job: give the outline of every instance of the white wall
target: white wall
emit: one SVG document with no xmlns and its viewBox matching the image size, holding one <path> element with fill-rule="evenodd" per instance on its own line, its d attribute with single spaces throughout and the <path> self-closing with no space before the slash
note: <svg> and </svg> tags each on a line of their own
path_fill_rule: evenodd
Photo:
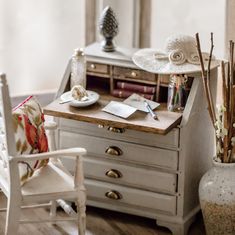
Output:
<svg viewBox="0 0 235 235">
<path fill-rule="evenodd" d="M 224 57 L 225 53 L 225 40 L 226 18 L 225 16 L 226 12 L 226 0 L 175 0 L 171 1 L 165 0 L 152 0 L 152 13 L 151 32 L 152 30 L 151 39 L 151 47 L 155 47 L 160 49 L 164 49 L 165 39 L 169 36 L 176 33 L 181 33 L 194 36 L 196 32 L 199 32 L 202 46 L 203 51 L 208 51 L 210 47 L 210 32 L 214 32 L 214 54 L 218 57 Z"/>
<path fill-rule="evenodd" d="M 85 46 L 85 0 L 42 0 L 38 1 L 34 0 L 12 0 L 8 1 L 4 0 L 0 0 L 0 71 L 7 72 L 11 93 L 15 94 L 32 93 L 46 89 L 56 89 L 59 85 L 68 59 L 73 52 L 73 48 Z M 215 46 L 215 55 L 223 58 L 225 49 L 226 9 L 226 0 L 173 0 L 169 1 L 165 0 L 152 0 L 151 46 L 156 48 L 163 49 L 165 40 L 168 36 L 174 33 L 182 33 L 194 35 L 199 31 L 204 51 L 209 48 L 209 43 L 210 31 L 214 32 Z M 138 7 L 139 0 L 97 0 L 98 9 L 97 16 L 98 17 L 101 9 L 108 4 L 112 6 L 117 15 L 120 25 L 120 32 L 116 39 L 118 45 L 129 47 L 134 46 L 138 37 L 138 31 L 136 37 L 132 34 L 138 26 Z"/>
<path fill-rule="evenodd" d="M 0 13 L 1 17 L 0 28 L 0 71 L 6 72 L 10 86 L 11 94 L 32 93 L 46 89 L 54 89 L 58 87 L 64 72 L 65 67 L 68 59 L 72 54 L 75 47 L 85 46 L 85 5 L 85 0 L 38 0 L 14 0 L 8 1 L 4 0 L 0 0 L 0 4 L 1 8 Z"/>
<path fill-rule="evenodd" d="M 235 29 L 234 31 L 235 27 L 235 1 L 233 0 L 227 0 L 227 6 L 226 11 L 227 9 L 227 14 L 226 21 L 227 19 L 226 36 L 226 40 L 228 43 L 230 39 L 231 40 L 235 41 Z M 229 50 L 226 51 L 229 52 Z M 229 56 L 229 53 L 228 54 Z"/>
</svg>

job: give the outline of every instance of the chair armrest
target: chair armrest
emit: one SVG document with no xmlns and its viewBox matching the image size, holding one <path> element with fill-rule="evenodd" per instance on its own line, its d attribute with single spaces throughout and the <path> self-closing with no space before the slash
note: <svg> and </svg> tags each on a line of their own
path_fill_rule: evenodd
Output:
<svg viewBox="0 0 235 235">
<path fill-rule="evenodd" d="M 9 161 L 18 162 L 22 161 L 37 160 L 43 160 L 49 158 L 55 158 L 53 159 L 62 158 L 68 158 L 72 157 L 75 158 L 86 154 L 86 149 L 82 148 L 71 148 L 67 149 L 59 150 L 49 152 L 34 154 L 25 155 L 21 155 L 13 157 L 11 156 L 9 157 Z"/>
<path fill-rule="evenodd" d="M 55 131 L 56 130 L 58 126 L 56 122 L 52 121 L 46 121 L 44 124 L 45 129 L 47 134 L 48 140 L 48 145 L 50 150 L 53 151 L 57 150 L 56 147 Z"/>
<path fill-rule="evenodd" d="M 56 130 L 58 126 L 56 122 L 52 121 L 46 121 L 44 124 L 45 130 Z"/>
</svg>

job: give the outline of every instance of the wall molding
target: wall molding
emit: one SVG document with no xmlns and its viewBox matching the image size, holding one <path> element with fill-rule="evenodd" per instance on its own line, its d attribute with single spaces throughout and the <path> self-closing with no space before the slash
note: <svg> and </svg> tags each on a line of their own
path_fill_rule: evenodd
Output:
<svg viewBox="0 0 235 235">
<path fill-rule="evenodd" d="M 91 44 L 91 43 L 96 41 L 96 0 L 86 0 L 85 3 L 85 12 L 86 10 L 85 17 L 85 44 L 87 45 Z"/>
<path fill-rule="evenodd" d="M 150 42 L 151 20 L 151 0 L 140 0 L 140 16 L 139 35 L 139 47 L 141 48 L 150 47 Z"/>
<path fill-rule="evenodd" d="M 233 0 L 226 0 L 226 17 L 225 21 L 226 25 L 225 30 L 225 43 L 224 47 L 225 49 L 225 53 L 224 53 L 227 59 L 229 57 L 228 46 L 229 40 L 231 40 L 235 41 L 235 30 L 234 32 L 235 24 L 235 1 Z"/>
</svg>

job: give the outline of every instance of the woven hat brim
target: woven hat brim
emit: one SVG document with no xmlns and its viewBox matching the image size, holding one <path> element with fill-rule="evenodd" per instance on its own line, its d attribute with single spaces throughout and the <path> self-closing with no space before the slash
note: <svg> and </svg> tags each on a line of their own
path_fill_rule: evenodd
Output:
<svg viewBox="0 0 235 235">
<path fill-rule="evenodd" d="M 168 58 L 166 59 L 156 59 L 155 56 L 156 54 L 160 54 L 164 53 L 162 51 L 158 51 L 154 49 L 148 48 L 144 49 L 142 49 L 138 51 L 133 55 L 132 59 L 135 64 L 142 69 L 147 71 L 149 72 L 161 74 L 183 74 L 196 73 L 201 71 L 201 67 L 202 66 L 193 64 L 186 62 L 182 64 L 178 65 L 171 63 Z M 211 63 L 211 69 L 212 69 L 219 66 L 219 61 L 217 60 L 212 60 Z M 206 70 L 208 65 L 207 61 L 204 62 L 205 70 Z"/>
</svg>

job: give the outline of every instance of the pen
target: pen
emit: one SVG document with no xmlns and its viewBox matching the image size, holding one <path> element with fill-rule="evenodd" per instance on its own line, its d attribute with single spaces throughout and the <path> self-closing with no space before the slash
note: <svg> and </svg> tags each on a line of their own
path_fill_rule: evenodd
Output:
<svg viewBox="0 0 235 235">
<path fill-rule="evenodd" d="M 152 109 L 146 100 L 144 100 L 145 106 L 153 118 L 153 119 L 158 120 L 159 120 L 156 113 L 154 113 Z"/>
</svg>

